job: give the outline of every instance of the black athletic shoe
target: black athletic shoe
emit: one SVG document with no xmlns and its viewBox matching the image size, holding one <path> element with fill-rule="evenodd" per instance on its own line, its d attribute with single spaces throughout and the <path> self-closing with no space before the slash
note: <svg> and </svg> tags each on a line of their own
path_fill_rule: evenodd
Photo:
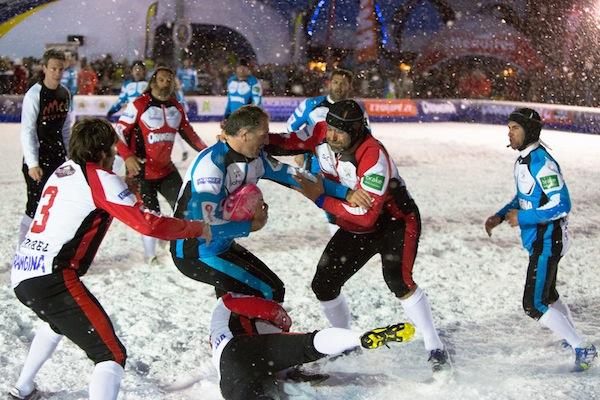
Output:
<svg viewBox="0 0 600 400">
<path fill-rule="evenodd" d="M 436 349 L 431 351 L 429 356 L 428 361 L 432 369 L 432 372 L 435 373 L 449 369 L 450 369 L 450 365 L 448 359 L 448 353 L 443 349 Z"/>
</svg>

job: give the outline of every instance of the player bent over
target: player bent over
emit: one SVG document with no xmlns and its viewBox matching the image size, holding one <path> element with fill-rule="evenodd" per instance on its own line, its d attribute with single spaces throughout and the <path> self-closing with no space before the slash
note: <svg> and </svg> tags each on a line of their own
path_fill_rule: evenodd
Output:
<svg viewBox="0 0 600 400">
<path fill-rule="evenodd" d="M 276 373 L 290 367 L 318 360 L 329 355 L 335 355 L 358 346 L 369 349 L 373 349 L 392 341 L 403 342 L 410 340 L 414 334 L 414 327 L 406 322 L 372 330 L 362 334 L 344 328 L 328 328 L 310 333 L 290 333 L 291 319 L 284 309 L 276 302 L 252 296 L 229 293 L 218 300 L 212 316 L 210 342 L 213 354 L 213 362 L 219 374 L 221 392 L 225 400 L 267 400 L 278 399 Z"/>
<path fill-rule="evenodd" d="M 126 358 L 126 350 L 117 336 L 106 312 L 79 278 L 86 273 L 114 217 L 141 233 L 166 240 L 191 237 L 210 239 L 210 231 L 202 221 L 188 221 L 160 216 L 146 209 L 129 190 L 126 184 L 111 171 L 116 149 L 117 135 L 108 121 L 100 119 L 80 120 L 73 128 L 69 149 L 70 159 L 57 168 L 46 183 L 30 229 L 17 251 L 13 262 L 11 280 L 17 298 L 47 323 L 36 333 L 18 381 L 10 391 L 11 398 L 22 399 L 31 398 L 35 391 L 34 378 L 45 361 L 49 359 L 62 337 L 66 336 L 82 349 L 95 364 L 89 387 L 89 398 L 95 400 L 117 399 Z"/>
<path fill-rule="evenodd" d="M 223 139 L 199 153 L 186 172 L 174 215 L 182 218 L 203 219 L 210 224 L 213 240 L 208 244 L 201 238 L 179 240 L 171 242 L 171 254 L 178 269 L 189 278 L 215 286 L 218 295 L 227 292 L 243 293 L 281 302 L 284 300 L 284 283 L 261 260 L 236 242 L 236 238 L 249 236 L 251 232 L 261 230 L 268 219 L 268 208 L 261 204 L 251 220 L 234 221 L 227 217 L 223 205 L 224 200 L 242 186 L 257 183 L 259 179 L 268 179 L 289 187 L 299 187 L 293 176 L 298 173 L 297 168 L 279 162 L 264 152 L 263 147 L 269 143 L 269 116 L 258 106 L 242 106 L 231 114 L 224 125 Z M 336 182 L 325 180 L 325 189 L 331 196 L 369 204 L 367 195 L 363 192 L 350 190 Z"/>
</svg>

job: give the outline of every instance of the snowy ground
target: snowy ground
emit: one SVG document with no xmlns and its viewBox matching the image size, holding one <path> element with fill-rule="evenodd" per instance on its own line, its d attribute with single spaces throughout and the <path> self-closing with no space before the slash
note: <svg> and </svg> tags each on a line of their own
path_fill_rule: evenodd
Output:
<svg viewBox="0 0 600 400">
<path fill-rule="evenodd" d="M 420 335 L 413 342 L 322 363 L 319 367 L 333 376 L 327 384 L 313 388 L 305 384 L 284 386 L 288 392 L 305 392 L 293 399 L 494 399 L 600 399 L 600 366 L 580 375 L 570 371 L 575 356 L 558 345 L 555 337 L 523 314 L 520 306 L 528 257 L 521 247 L 517 230 L 502 224 L 490 240 L 483 230 L 483 220 L 513 197 L 512 166 L 517 154 L 504 146 L 508 143 L 506 126 L 443 124 L 373 124 L 374 134 L 386 144 L 422 211 L 423 232 L 415 269 L 415 279 L 428 293 L 441 334 L 454 354 L 455 380 L 444 385 L 426 383 L 430 373 Z M 176 270 L 166 252 L 162 255 L 163 266 L 154 269 L 143 265 L 140 236 L 115 221 L 84 281 L 108 311 L 129 354 L 120 399 L 220 399 L 215 373 L 211 366 L 207 341 L 207 326 L 214 301 L 212 288 L 188 279 Z M 579 331 L 600 345 L 600 278 L 598 262 L 600 255 L 600 136 L 545 131 L 542 135 L 562 167 L 574 203 L 570 221 L 573 244 L 560 266 L 557 288 L 572 309 Z M 241 241 L 280 275 L 287 286 L 287 301 L 298 332 L 327 326 L 309 287 L 317 260 L 329 237 L 323 214 L 299 194 L 268 182 L 260 184 L 270 205 L 270 219 L 265 229 Z M 0 391 L 4 393 L 16 378 L 39 320 L 16 300 L 9 286 L 9 268 L 25 198 L 17 125 L 0 125 L 0 179 L 4 192 L 0 216 L 3 224 L 0 230 L 0 279 Z M 385 287 L 377 258 L 372 260 L 345 287 L 357 331 L 404 320 L 399 303 Z M 91 364 L 82 351 L 64 339 L 51 360 L 41 370 L 36 381 L 42 390 L 55 393 L 47 398 L 70 400 L 86 398 Z M 209 143 L 214 141 L 217 123 L 194 125 Z M 180 390 L 164 391 L 164 385 L 175 384 Z M 272 124 L 272 132 L 282 125 Z"/>
</svg>

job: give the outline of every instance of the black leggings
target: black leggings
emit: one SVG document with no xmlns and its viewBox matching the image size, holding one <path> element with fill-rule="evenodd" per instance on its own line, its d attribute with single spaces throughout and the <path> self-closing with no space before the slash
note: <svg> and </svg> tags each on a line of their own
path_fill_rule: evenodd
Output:
<svg viewBox="0 0 600 400">
<path fill-rule="evenodd" d="M 42 191 L 46 182 L 53 173 L 65 160 L 58 160 L 53 164 L 45 164 L 40 163 L 43 172 L 41 180 L 39 183 L 31 178 L 28 173 L 29 167 L 25 164 L 22 165 L 22 171 L 26 184 L 27 192 L 26 215 L 33 219 L 42 194 Z"/>
<path fill-rule="evenodd" d="M 140 195 L 145 206 L 149 209 L 156 212 L 160 212 L 160 208 L 157 193 L 158 192 L 163 195 L 173 210 L 177 199 L 179 191 L 182 185 L 182 180 L 178 172 L 179 171 L 174 171 L 162 178 L 154 180 L 140 179 Z"/>
<path fill-rule="evenodd" d="M 108 316 L 98 301 L 88 290 L 80 280 L 75 271 L 67 269 L 50 274 L 22 281 L 14 290 L 17 297 L 23 304 L 32 310 L 57 333 L 65 336 L 86 352 L 87 356 L 95 363 L 106 361 L 114 361 L 124 366 L 127 355 L 125 348 L 116 335 L 114 328 Z"/>
<path fill-rule="evenodd" d="M 357 234 L 338 229 L 327 245 L 318 264 L 316 272 L 312 282 L 312 288 L 318 300 L 323 301 L 333 300 L 338 297 L 344 284 L 376 254 L 380 254 L 384 279 L 389 289 L 400 299 L 416 286 L 412 276 L 414 262 L 417 252 L 421 226 L 420 218 L 417 211 L 400 220 L 390 220 L 376 231 L 371 233 Z"/>
<path fill-rule="evenodd" d="M 277 334 L 246 336 L 236 336 L 226 345 L 220 359 L 220 367 L 221 377 L 220 384 L 221 392 L 225 400 L 252 400 L 266 398 L 277 389 L 275 374 L 280 371 L 293 366 L 317 360 L 326 356 L 316 350 L 313 343 L 313 339 L 317 331 L 311 333 L 301 334 Z"/>
<path fill-rule="evenodd" d="M 229 249 L 225 252 L 216 256 L 197 259 L 184 259 L 176 257 L 172 251 L 173 260 L 178 269 L 189 278 L 215 286 L 217 295 L 221 295 L 227 292 L 232 292 L 260 297 L 279 302 L 284 301 L 285 288 L 283 283 L 276 274 L 272 271 L 258 258 L 239 244 L 233 242 Z"/>
</svg>

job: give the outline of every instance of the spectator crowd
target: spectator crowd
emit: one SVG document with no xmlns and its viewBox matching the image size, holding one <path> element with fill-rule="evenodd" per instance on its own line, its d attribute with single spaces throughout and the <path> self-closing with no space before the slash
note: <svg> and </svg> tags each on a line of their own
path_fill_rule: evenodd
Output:
<svg viewBox="0 0 600 400">
<path fill-rule="evenodd" d="M 543 71 L 529 73 L 515 69 L 500 70 L 480 62 L 474 65 L 471 61 L 463 63 L 459 61 L 423 72 L 410 71 L 410 68 L 382 67 L 375 65 L 357 70 L 354 91 L 357 97 L 370 98 L 464 98 L 524 101 L 596 107 L 600 105 L 600 74 L 591 61 L 587 60 L 569 67 L 546 65 Z M 328 78 L 327 72 L 298 65 L 283 65 L 266 64 L 253 67 L 253 75 L 260 79 L 265 96 L 289 96 L 308 97 L 320 95 Z M 70 67 L 74 82 L 69 88 L 74 94 L 87 95 L 118 95 L 122 83 L 129 75 L 132 60 L 116 60 L 108 54 L 101 58 L 89 61 L 84 58 L 71 61 Z M 180 69 L 192 70 L 195 82 L 190 86 L 187 81 L 183 87 L 185 95 L 226 95 L 226 81 L 234 71 L 235 65 L 231 60 L 213 60 L 194 64 L 187 59 L 182 61 Z M 12 59 L 0 56 L 0 94 L 23 94 L 39 79 L 41 72 L 40 60 L 34 58 Z M 153 70 L 153 61 L 146 60 L 148 72 Z"/>
</svg>

